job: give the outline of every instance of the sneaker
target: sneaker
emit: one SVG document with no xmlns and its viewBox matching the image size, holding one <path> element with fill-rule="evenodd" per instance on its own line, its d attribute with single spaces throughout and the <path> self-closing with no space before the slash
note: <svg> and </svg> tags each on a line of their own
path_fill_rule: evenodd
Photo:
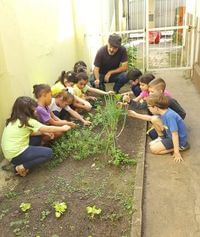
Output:
<svg viewBox="0 0 200 237">
<path fill-rule="evenodd" d="M 189 149 L 190 147 L 189 143 L 187 141 L 185 145 L 186 146 L 180 146 L 179 149 L 181 151 L 185 151 Z"/>
</svg>

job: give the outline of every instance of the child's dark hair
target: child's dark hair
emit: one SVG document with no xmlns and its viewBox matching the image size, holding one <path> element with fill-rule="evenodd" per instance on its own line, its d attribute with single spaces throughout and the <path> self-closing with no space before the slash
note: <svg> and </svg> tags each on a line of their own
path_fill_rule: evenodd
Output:
<svg viewBox="0 0 200 237">
<path fill-rule="evenodd" d="M 142 73 L 139 69 L 135 68 L 136 69 L 131 69 L 127 74 L 127 78 L 130 82 L 130 80 L 134 81 L 138 79 L 139 79 L 140 76 L 142 76 Z"/>
<path fill-rule="evenodd" d="M 156 89 L 162 90 L 164 93 L 166 86 L 166 81 L 165 83 L 164 79 L 160 78 L 156 78 L 150 82 L 149 85 L 151 87 L 156 87 Z"/>
<path fill-rule="evenodd" d="M 77 74 L 77 82 L 81 81 L 82 80 L 86 81 L 87 79 L 88 81 L 88 77 L 87 73 L 83 72 L 81 72 Z"/>
<path fill-rule="evenodd" d="M 86 72 L 87 70 L 87 66 L 85 62 L 83 61 L 78 61 L 74 64 L 74 68 L 73 68 L 75 73 Z"/>
<path fill-rule="evenodd" d="M 47 93 L 51 92 L 51 87 L 49 85 L 45 84 L 37 84 L 39 85 L 34 85 L 33 88 L 33 93 L 36 99 L 37 97 L 37 99 L 40 98 L 43 93 Z"/>
<path fill-rule="evenodd" d="M 35 113 L 35 109 L 37 106 L 37 102 L 31 98 L 30 97 L 22 96 L 17 98 L 13 105 L 11 115 L 6 121 L 6 127 L 10 122 L 12 123 L 19 119 L 21 124 L 19 127 L 28 126 L 30 126 L 31 127 L 28 122 L 28 121 L 30 118 L 37 119 L 37 117 Z"/>
<path fill-rule="evenodd" d="M 153 107 L 155 106 L 161 109 L 167 109 L 169 106 L 169 97 L 163 95 L 159 95 L 153 94 L 149 96 L 148 96 L 146 100 L 148 105 L 152 106 Z"/>
<path fill-rule="evenodd" d="M 61 98 L 63 102 L 64 101 L 70 101 L 70 103 L 71 105 L 74 101 L 74 95 L 73 95 L 66 90 L 62 90 L 62 91 L 57 94 L 56 94 L 55 98 Z"/>
<path fill-rule="evenodd" d="M 150 73 L 147 73 L 145 74 L 141 76 L 140 75 L 139 82 L 149 85 L 148 84 L 156 77 L 154 75 Z"/>
<path fill-rule="evenodd" d="M 67 71 L 69 72 L 63 71 L 62 70 L 61 74 L 58 79 L 55 83 L 60 82 L 65 86 L 64 83 L 64 79 L 65 79 L 70 82 L 76 83 L 77 79 L 76 78 L 76 73 L 72 71 Z"/>
</svg>

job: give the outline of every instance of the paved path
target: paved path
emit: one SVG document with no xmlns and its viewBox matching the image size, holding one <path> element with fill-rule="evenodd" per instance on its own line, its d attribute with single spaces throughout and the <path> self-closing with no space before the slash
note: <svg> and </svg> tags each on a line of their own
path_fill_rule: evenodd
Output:
<svg viewBox="0 0 200 237">
<path fill-rule="evenodd" d="M 182 72 L 166 72 L 159 75 L 167 81 L 167 88 L 180 103 L 186 111 L 187 115 L 185 121 L 188 129 L 189 141 L 191 149 L 182 153 L 185 161 L 179 164 L 174 163 L 171 155 L 158 156 L 150 154 L 147 149 L 145 177 L 144 197 L 143 216 L 143 237 L 200 237 L 200 95 L 194 87 L 190 79 L 185 79 Z"/>
</svg>

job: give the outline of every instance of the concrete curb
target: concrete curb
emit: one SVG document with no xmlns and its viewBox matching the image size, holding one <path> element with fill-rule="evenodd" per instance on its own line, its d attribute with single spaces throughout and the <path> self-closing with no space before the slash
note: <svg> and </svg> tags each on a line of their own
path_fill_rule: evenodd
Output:
<svg viewBox="0 0 200 237">
<path fill-rule="evenodd" d="M 143 150 L 141 159 L 139 160 L 138 161 L 136 170 L 135 185 L 133 201 L 135 208 L 135 210 L 132 216 L 131 231 L 131 237 L 141 237 L 142 235 L 142 227 L 143 221 L 142 223 L 143 213 L 143 204 L 144 184 L 144 174 L 146 151 L 146 135 L 145 133 L 144 146 L 144 150 Z M 147 122 L 146 124 L 146 129 L 147 127 Z"/>
</svg>

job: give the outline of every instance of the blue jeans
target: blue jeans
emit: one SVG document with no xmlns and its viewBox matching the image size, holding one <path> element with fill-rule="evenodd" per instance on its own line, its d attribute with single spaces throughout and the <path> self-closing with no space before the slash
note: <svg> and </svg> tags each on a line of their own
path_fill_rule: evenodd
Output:
<svg viewBox="0 0 200 237">
<path fill-rule="evenodd" d="M 128 81 L 127 76 L 126 77 L 127 73 L 125 72 L 121 72 L 123 73 L 114 74 L 113 73 L 109 79 L 109 83 L 115 82 L 113 83 L 115 83 L 113 87 L 113 92 L 114 90 L 117 94 L 120 91 L 121 87 L 125 85 Z M 105 90 L 105 83 L 104 79 L 105 75 L 104 74 L 100 74 L 99 77 L 100 81 L 99 85 L 99 89 L 106 91 Z M 93 74 L 92 74 L 89 81 L 90 81 L 91 86 L 94 87 L 95 87 L 95 83 L 94 83 L 96 79 L 95 78 Z"/>
<path fill-rule="evenodd" d="M 20 154 L 14 158 L 13 158 L 11 162 L 14 166 L 15 168 L 18 164 L 19 165 L 23 164 L 24 168 L 29 169 L 30 169 L 51 159 L 52 159 L 53 155 L 53 152 L 51 148 L 40 146 L 41 142 L 41 137 L 39 136 L 34 136 L 30 138 L 30 144 L 27 149 Z"/>
</svg>

